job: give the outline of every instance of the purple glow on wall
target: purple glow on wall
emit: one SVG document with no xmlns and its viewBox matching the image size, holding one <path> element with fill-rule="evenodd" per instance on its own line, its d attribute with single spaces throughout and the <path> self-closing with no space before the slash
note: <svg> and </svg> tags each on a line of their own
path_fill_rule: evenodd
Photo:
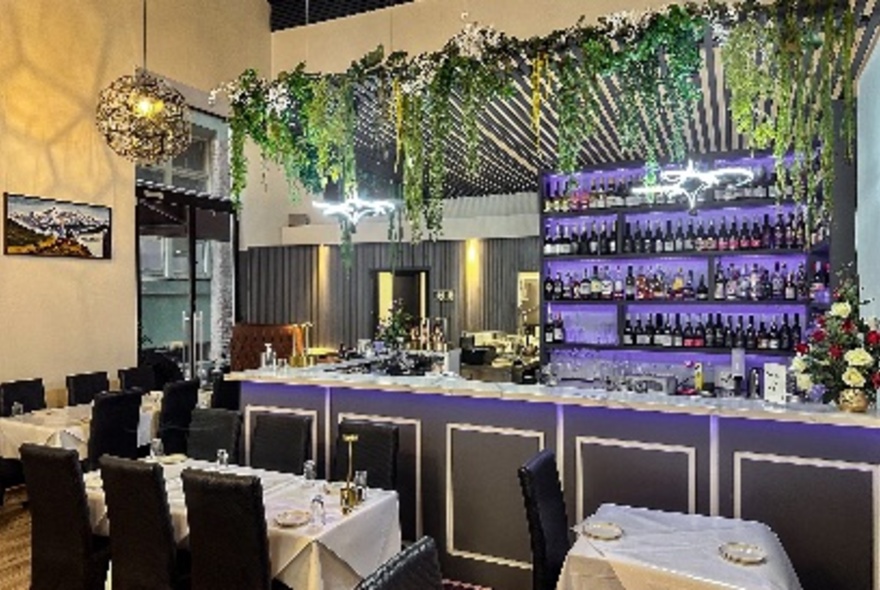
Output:
<svg viewBox="0 0 880 590">
<path fill-rule="evenodd" d="M 557 273 L 562 273 L 564 279 L 568 272 L 582 279 L 585 269 L 591 276 L 594 265 L 601 271 L 607 266 L 614 279 L 618 267 L 625 278 L 628 266 L 633 266 L 633 273 L 637 275 L 640 269 L 647 273 L 651 269 L 662 269 L 665 274 L 676 273 L 680 267 L 686 278 L 689 271 L 694 272 L 694 281 L 698 282 L 700 277 L 708 274 L 708 258 L 696 258 L 680 255 L 671 254 L 667 257 L 656 256 L 647 258 L 636 255 L 629 257 L 620 256 L 612 258 L 593 258 L 585 257 L 574 260 L 570 259 L 557 260 L 551 259 L 545 259 L 545 269 L 554 279 Z"/>
</svg>

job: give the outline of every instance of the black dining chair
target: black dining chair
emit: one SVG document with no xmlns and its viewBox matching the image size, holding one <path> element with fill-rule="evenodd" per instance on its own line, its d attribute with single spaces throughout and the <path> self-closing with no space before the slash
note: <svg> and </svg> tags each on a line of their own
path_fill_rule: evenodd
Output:
<svg viewBox="0 0 880 590">
<path fill-rule="evenodd" d="M 111 576 L 113 590 L 182 590 L 188 588 L 189 576 L 189 552 L 178 549 L 174 536 L 162 468 L 159 464 L 142 462 L 105 455 L 100 461 L 101 476 L 110 525 L 110 547 L 113 566 Z"/>
<path fill-rule="evenodd" d="M 272 579 L 262 485 L 258 477 L 185 469 L 182 474 L 189 530 L 189 543 L 191 555 L 191 590 L 253 590 L 286 589 L 286 585 Z"/>
<path fill-rule="evenodd" d="M 368 483 L 370 487 L 391 490 L 396 489 L 397 479 L 397 459 L 399 448 L 399 427 L 393 424 L 358 420 L 343 420 L 339 425 L 336 446 L 335 480 L 342 481 L 346 479 L 348 471 L 348 443 L 343 440 L 345 434 L 357 434 L 359 439 L 353 445 L 354 470 L 366 470 L 368 474 Z"/>
<path fill-rule="evenodd" d="M 66 376 L 66 386 L 68 394 L 68 405 L 72 406 L 75 405 L 91 403 L 96 395 L 110 390 L 108 376 L 106 372 L 93 372 L 70 375 Z"/>
<path fill-rule="evenodd" d="M 551 450 L 544 449 L 517 470 L 523 495 L 530 538 L 533 561 L 533 590 L 555 590 L 565 558 L 571 546 L 567 514 L 554 454 Z"/>
<path fill-rule="evenodd" d="M 110 554 L 108 539 L 93 535 L 90 524 L 89 511 L 79 458 L 76 451 L 25 444 L 20 449 L 24 469 L 31 519 L 31 590 L 56 590 L 62 589 L 104 590 Z"/>
<path fill-rule="evenodd" d="M 16 402 L 21 404 L 24 412 L 30 412 L 46 408 L 45 391 L 42 379 L 36 378 L 37 379 L 22 380 L 0 383 L 0 415 L 9 417 L 12 413 L 12 407 Z"/>
<path fill-rule="evenodd" d="M 213 391 L 211 401 L 211 407 L 237 411 L 240 411 L 241 381 L 229 381 L 224 379 L 222 375 L 213 381 Z"/>
<path fill-rule="evenodd" d="M 141 366 L 122 369 L 118 370 L 120 389 L 124 391 L 138 391 L 145 393 L 157 389 L 155 372 L 152 366 Z"/>
<path fill-rule="evenodd" d="M 312 417 L 287 413 L 255 413 L 253 432 L 251 439 L 250 462 L 251 466 L 274 471 L 301 474 L 306 460 L 311 456 L 311 441 Z"/>
<path fill-rule="evenodd" d="M 106 454 L 124 458 L 134 459 L 138 458 L 138 443 L 137 436 L 140 417 L 141 396 L 136 393 L 100 393 L 94 399 L 88 444 L 88 465 L 90 470 L 99 469 L 99 459 Z"/>
<path fill-rule="evenodd" d="M 407 547 L 383 564 L 374 572 L 365 578 L 356 586 L 355 590 L 443 590 L 444 586 L 435 541 L 430 537 L 426 536 Z"/>
<path fill-rule="evenodd" d="M 202 409 L 196 408 L 192 413 L 187 444 L 187 455 L 192 459 L 211 460 L 216 459 L 218 450 L 223 449 L 228 452 L 228 460 L 232 463 L 238 463 L 238 454 L 241 425 L 241 417 L 238 412 L 222 409 Z"/>
<path fill-rule="evenodd" d="M 172 382 L 164 386 L 159 418 L 159 436 L 163 442 L 164 452 L 168 454 L 187 454 L 187 438 L 193 411 L 197 405 L 199 384 L 197 380 Z"/>
</svg>

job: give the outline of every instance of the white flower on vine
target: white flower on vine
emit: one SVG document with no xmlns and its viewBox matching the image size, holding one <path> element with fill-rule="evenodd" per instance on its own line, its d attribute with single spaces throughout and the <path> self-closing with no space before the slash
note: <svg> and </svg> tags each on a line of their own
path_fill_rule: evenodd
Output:
<svg viewBox="0 0 880 590">
<path fill-rule="evenodd" d="M 209 96 L 209 104 L 215 104 L 218 96 L 221 94 L 225 94 L 232 103 L 236 102 L 241 99 L 243 92 L 237 81 L 230 81 L 221 84 L 210 91 Z"/>
<path fill-rule="evenodd" d="M 411 71 L 415 71 L 417 75 L 413 78 L 402 80 L 400 87 L 403 94 L 410 95 L 419 94 L 423 92 L 432 82 L 437 70 L 437 63 L 426 54 L 419 54 L 411 63 Z"/>
<path fill-rule="evenodd" d="M 462 56 L 473 59 L 481 59 L 487 50 L 500 46 L 502 39 L 502 33 L 491 27 L 482 27 L 474 23 L 469 23 L 457 34 L 450 41 L 458 50 Z"/>
<path fill-rule="evenodd" d="M 288 112 L 293 102 L 286 86 L 282 84 L 275 83 L 270 86 L 268 92 L 268 104 L 267 109 L 269 113 L 281 117 Z"/>
</svg>

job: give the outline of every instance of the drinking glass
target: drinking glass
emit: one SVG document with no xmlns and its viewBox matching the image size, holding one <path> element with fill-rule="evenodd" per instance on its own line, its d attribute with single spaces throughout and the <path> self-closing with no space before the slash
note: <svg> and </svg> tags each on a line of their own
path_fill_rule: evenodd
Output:
<svg viewBox="0 0 880 590">
<path fill-rule="evenodd" d="M 13 402 L 11 409 L 11 416 L 20 416 L 24 414 L 24 408 L 22 403 L 15 401 L 17 402 Z"/>
<path fill-rule="evenodd" d="M 305 479 L 310 482 L 316 480 L 316 468 L 314 460 L 307 460 L 304 464 L 304 470 L 303 474 Z"/>
<path fill-rule="evenodd" d="M 367 492 L 367 488 L 368 472 L 365 470 L 357 470 L 354 474 L 354 483 L 359 502 L 360 501 L 366 500 Z"/>
<path fill-rule="evenodd" d="M 219 467 L 224 467 L 228 465 L 228 453 L 226 449 L 217 449 L 217 458 L 216 462 Z"/>
<path fill-rule="evenodd" d="M 159 438 L 152 438 L 150 444 L 150 457 L 155 459 L 164 455 L 164 449 L 162 440 Z"/>
<path fill-rule="evenodd" d="M 313 497 L 310 503 L 310 524 L 323 526 L 326 522 L 326 515 L 324 501 L 322 495 L 318 494 Z"/>
</svg>

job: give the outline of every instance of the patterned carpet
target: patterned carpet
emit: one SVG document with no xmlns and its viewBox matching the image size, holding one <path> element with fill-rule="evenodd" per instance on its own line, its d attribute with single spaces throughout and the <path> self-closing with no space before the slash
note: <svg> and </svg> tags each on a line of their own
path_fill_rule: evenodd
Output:
<svg viewBox="0 0 880 590">
<path fill-rule="evenodd" d="M 30 581 L 30 516 L 28 511 L 22 508 L 22 502 L 25 498 L 25 492 L 21 491 L 7 491 L 4 505 L 0 509 L 0 587 L 4 590 L 28 590 Z"/>
</svg>

